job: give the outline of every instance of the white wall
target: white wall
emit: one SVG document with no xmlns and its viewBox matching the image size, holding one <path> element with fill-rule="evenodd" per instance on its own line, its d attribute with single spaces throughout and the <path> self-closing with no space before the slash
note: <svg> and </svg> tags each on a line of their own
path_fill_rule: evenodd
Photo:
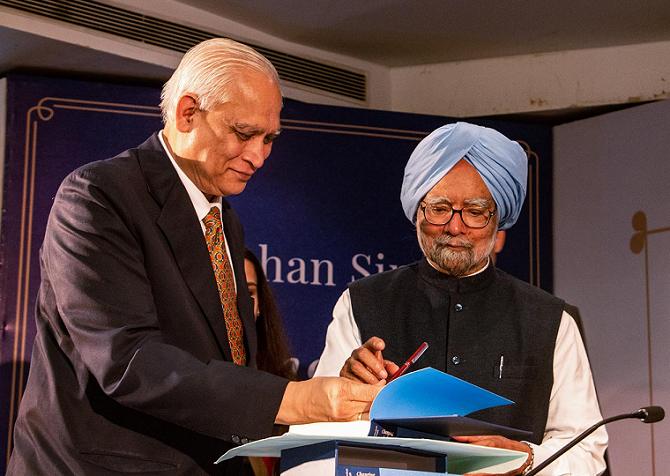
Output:
<svg viewBox="0 0 670 476">
<path fill-rule="evenodd" d="M 569 124 L 554 128 L 554 281 L 556 294 L 581 308 L 591 361 L 604 415 L 609 416 L 630 411 L 652 403 L 670 408 L 670 241 L 670 100 L 654 103 Z M 610 455 L 614 475 L 666 475 L 670 466 L 670 425 L 667 420 L 652 427 L 631 420 L 610 425 Z M 631 250 L 631 240 L 634 235 L 632 216 L 640 210 L 646 214 L 649 230 L 660 230 L 649 235 L 644 248 L 638 255 Z M 655 473 L 652 467 L 652 448 L 655 453 Z"/>
<path fill-rule="evenodd" d="M 397 111 L 416 112 L 464 117 L 540 111 L 645 101 L 670 97 L 670 41 L 626 46 L 568 51 L 396 68 L 391 71 L 392 97 L 392 109 Z"/>
<path fill-rule="evenodd" d="M 531 112 L 613 104 L 633 103 L 670 97 L 670 42 L 664 42 L 456 62 L 392 68 L 286 41 L 238 23 L 172 0 L 105 0 L 110 4 L 288 53 L 366 73 L 368 80 L 368 100 L 366 104 L 287 82 L 283 84 L 285 96 L 309 102 L 461 117 Z M 3 26 L 157 66 L 173 69 L 181 57 L 179 53 L 102 33 L 24 14 L 12 9 L 0 7 Z"/>
</svg>

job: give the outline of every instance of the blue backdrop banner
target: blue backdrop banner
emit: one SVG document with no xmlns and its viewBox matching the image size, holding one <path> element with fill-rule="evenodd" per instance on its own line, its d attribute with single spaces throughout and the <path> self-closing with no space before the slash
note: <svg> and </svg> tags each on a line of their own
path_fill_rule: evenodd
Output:
<svg viewBox="0 0 670 476">
<path fill-rule="evenodd" d="M 280 305 L 295 358 L 304 377 L 321 352 L 333 305 L 350 281 L 416 260 L 420 256 L 413 227 L 402 213 L 399 196 L 404 165 L 415 145 L 432 130 L 448 122 L 450 118 L 306 104 L 286 99 L 282 119 L 283 132 L 271 156 L 240 196 L 229 199 L 245 225 L 247 245 L 263 263 Z M 4 325 L 0 353 L 0 417 L 1 469 L 11 450 L 11 431 L 26 378 L 34 332 L 34 301 L 39 283 L 39 251 L 51 203 L 61 180 L 71 171 L 84 163 L 109 157 L 138 144 L 160 127 L 159 89 L 119 84 L 16 75 L 8 77 L 7 131 L 0 252 L 0 311 Z M 529 194 L 519 222 L 510 232 L 498 265 L 517 276 L 551 291 L 551 131 L 549 127 L 500 121 L 476 121 L 494 128 L 522 143 L 529 155 Z"/>
</svg>

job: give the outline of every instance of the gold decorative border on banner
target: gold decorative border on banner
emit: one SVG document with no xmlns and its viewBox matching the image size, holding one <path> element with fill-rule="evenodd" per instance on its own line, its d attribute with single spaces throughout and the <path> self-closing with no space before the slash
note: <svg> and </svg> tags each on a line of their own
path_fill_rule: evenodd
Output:
<svg viewBox="0 0 670 476">
<path fill-rule="evenodd" d="M 47 122 L 53 119 L 57 110 L 72 110 L 125 115 L 153 117 L 161 117 L 160 107 L 131 104 L 53 97 L 44 97 L 26 112 L 23 183 L 22 187 L 20 231 L 15 318 L 15 329 L 9 409 L 6 459 L 8 463 L 11 452 L 13 428 L 19 402 L 24 390 L 23 383 L 26 370 L 26 348 L 28 313 L 30 293 L 30 274 L 34 204 L 35 198 L 35 182 L 37 158 L 36 152 L 39 127 L 39 121 Z M 431 132 L 327 122 L 288 119 L 282 119 L 282 129 L 413 141 L 417 143 Z M 529 281 L 536 286 L 540 286 L 539 227 L 539 157 L 525 141 L 519 140 L 529 158 L 529 180 L 527 197 L 529 202 Z"/>
<path fill-rule="evenodd" d="M 529 282 L 539 288 L 541 284 L 540 263 L 540 229 L 539 208 L 540 200 L 539 179 L 540 175 L 539 171 L 540 163 L 538 154 L 531 149 L 527 142 L 518 139 L 519 144 L 523 147 L 528 157 L 528 188 L 527 192 L 528 210 L 529 221 L 528 225 L 529 241 Z"/>
<path fill-rule="evenodd" d="M 540 264 L 540 254 L 539 205 L 540 201 L 539 186 L 539 155 L 531 149 L 528 143 L 522 140 L 517 140 L 528 156 L 528 188 L 527 193 L 529 216 L 528 232 L 529 236 L 529 283 L 540 287 L 541 283 Z M 329 133 L 406 140 L 419 142 L 431 132 L 388 128 L 354 125 L 339 123 L 282 119 L 282 129 L 324 133 Z"/>
<path fill-rule="evenodd" d="M 407 140 L 416 142 L 420 141 L 431 132 L 388 128 L 324 122 L 286 119 L 282 119 L 282 129 L 324 133 L 330 133 L 344 135 L 350 135 L 391 139 Z"/>
<path fill-rule="evenodd" d="M 30 274 L 32 254 L 33 216 L 35 196 L 35 184 L 37 157 L 36 152 L 40 121 L 47 122 L 53 119 L 57 110 L 62 109 L 116 114 L 161 117 L 159 107 L 53 97 L 44 97 L 38 101 L 37 105 L 29 108 L 26 114 L 23 179 L 21 197 L 21 211 L 15 318 L 14 325 L 15 333 L 14 337 L 11 384 L 10 390 L 6 460 L 8 463 L 11 452 L 13 428 L 19 402 L 24 390 L 23 385 L 26 369 L 26 346 L 30 289 Z"/>
<path fill-rule="evenodd" d="M 649 391 L 649 401 L 650 405 L 654 405 L 653 370 L 652 333 L 651 324 L 651 305 L 650 286 L 649 267 L 648 244 L 648 236 L 654 234 L 670 232 L 670 226 L 650 230 L 647 226 L 647 218 L 644 211 L 637 211 L 632 218 L 632 225 L 634 232 L 630 240 L 630 250 L 635 254 L 639 254 L 644 251 L 645 298 L 646 308 L 646 325 L 647 347 L 647 355 Z M 655 458 L 655 438 L 654 425 L 650 425 L 651 437 L 651 451 L 652 475 L 656 475 Z"/>
</svg>

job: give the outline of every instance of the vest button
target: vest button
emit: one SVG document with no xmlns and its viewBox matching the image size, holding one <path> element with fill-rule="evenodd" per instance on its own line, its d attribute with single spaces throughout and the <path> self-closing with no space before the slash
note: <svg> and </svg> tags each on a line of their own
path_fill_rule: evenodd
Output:
<svg viewBox="0 0 670 476">
<path fill-rule="evenodd" d="M 456 365 L 460 364 L 461 360 L 459 356 L 453 356 L 452 359 L 451 358 L 453 364 Z"/>
<path fill-rule="evenodd" d="M 455 306 L 456 313 L 457 312 L 459 312 L 463 310 L 463 305 L 459 303 L 458 302 Z"/>
</svg>

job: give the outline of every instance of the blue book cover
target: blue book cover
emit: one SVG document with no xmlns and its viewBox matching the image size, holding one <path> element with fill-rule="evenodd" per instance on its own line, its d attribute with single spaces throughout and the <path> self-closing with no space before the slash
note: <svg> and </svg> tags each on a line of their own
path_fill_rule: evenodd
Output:
<svg viewBox="0 0 670 476">
<path fill-rule="evenodd" d="M 450 436 L 493 434 L 520 439 L 527 438 L 532 434 L 527 431 L 490 423 L 467 417 L 469 413 L 496 406 L 513 404 L 514 402 L 471 383 L 432 368 L 425 368 L 404 375 L 386 385 L 374 401 L 370 412 L 371 426 L 369 436 L 386 436 L 443 439 L 448 440 Z"/>
</svg>

